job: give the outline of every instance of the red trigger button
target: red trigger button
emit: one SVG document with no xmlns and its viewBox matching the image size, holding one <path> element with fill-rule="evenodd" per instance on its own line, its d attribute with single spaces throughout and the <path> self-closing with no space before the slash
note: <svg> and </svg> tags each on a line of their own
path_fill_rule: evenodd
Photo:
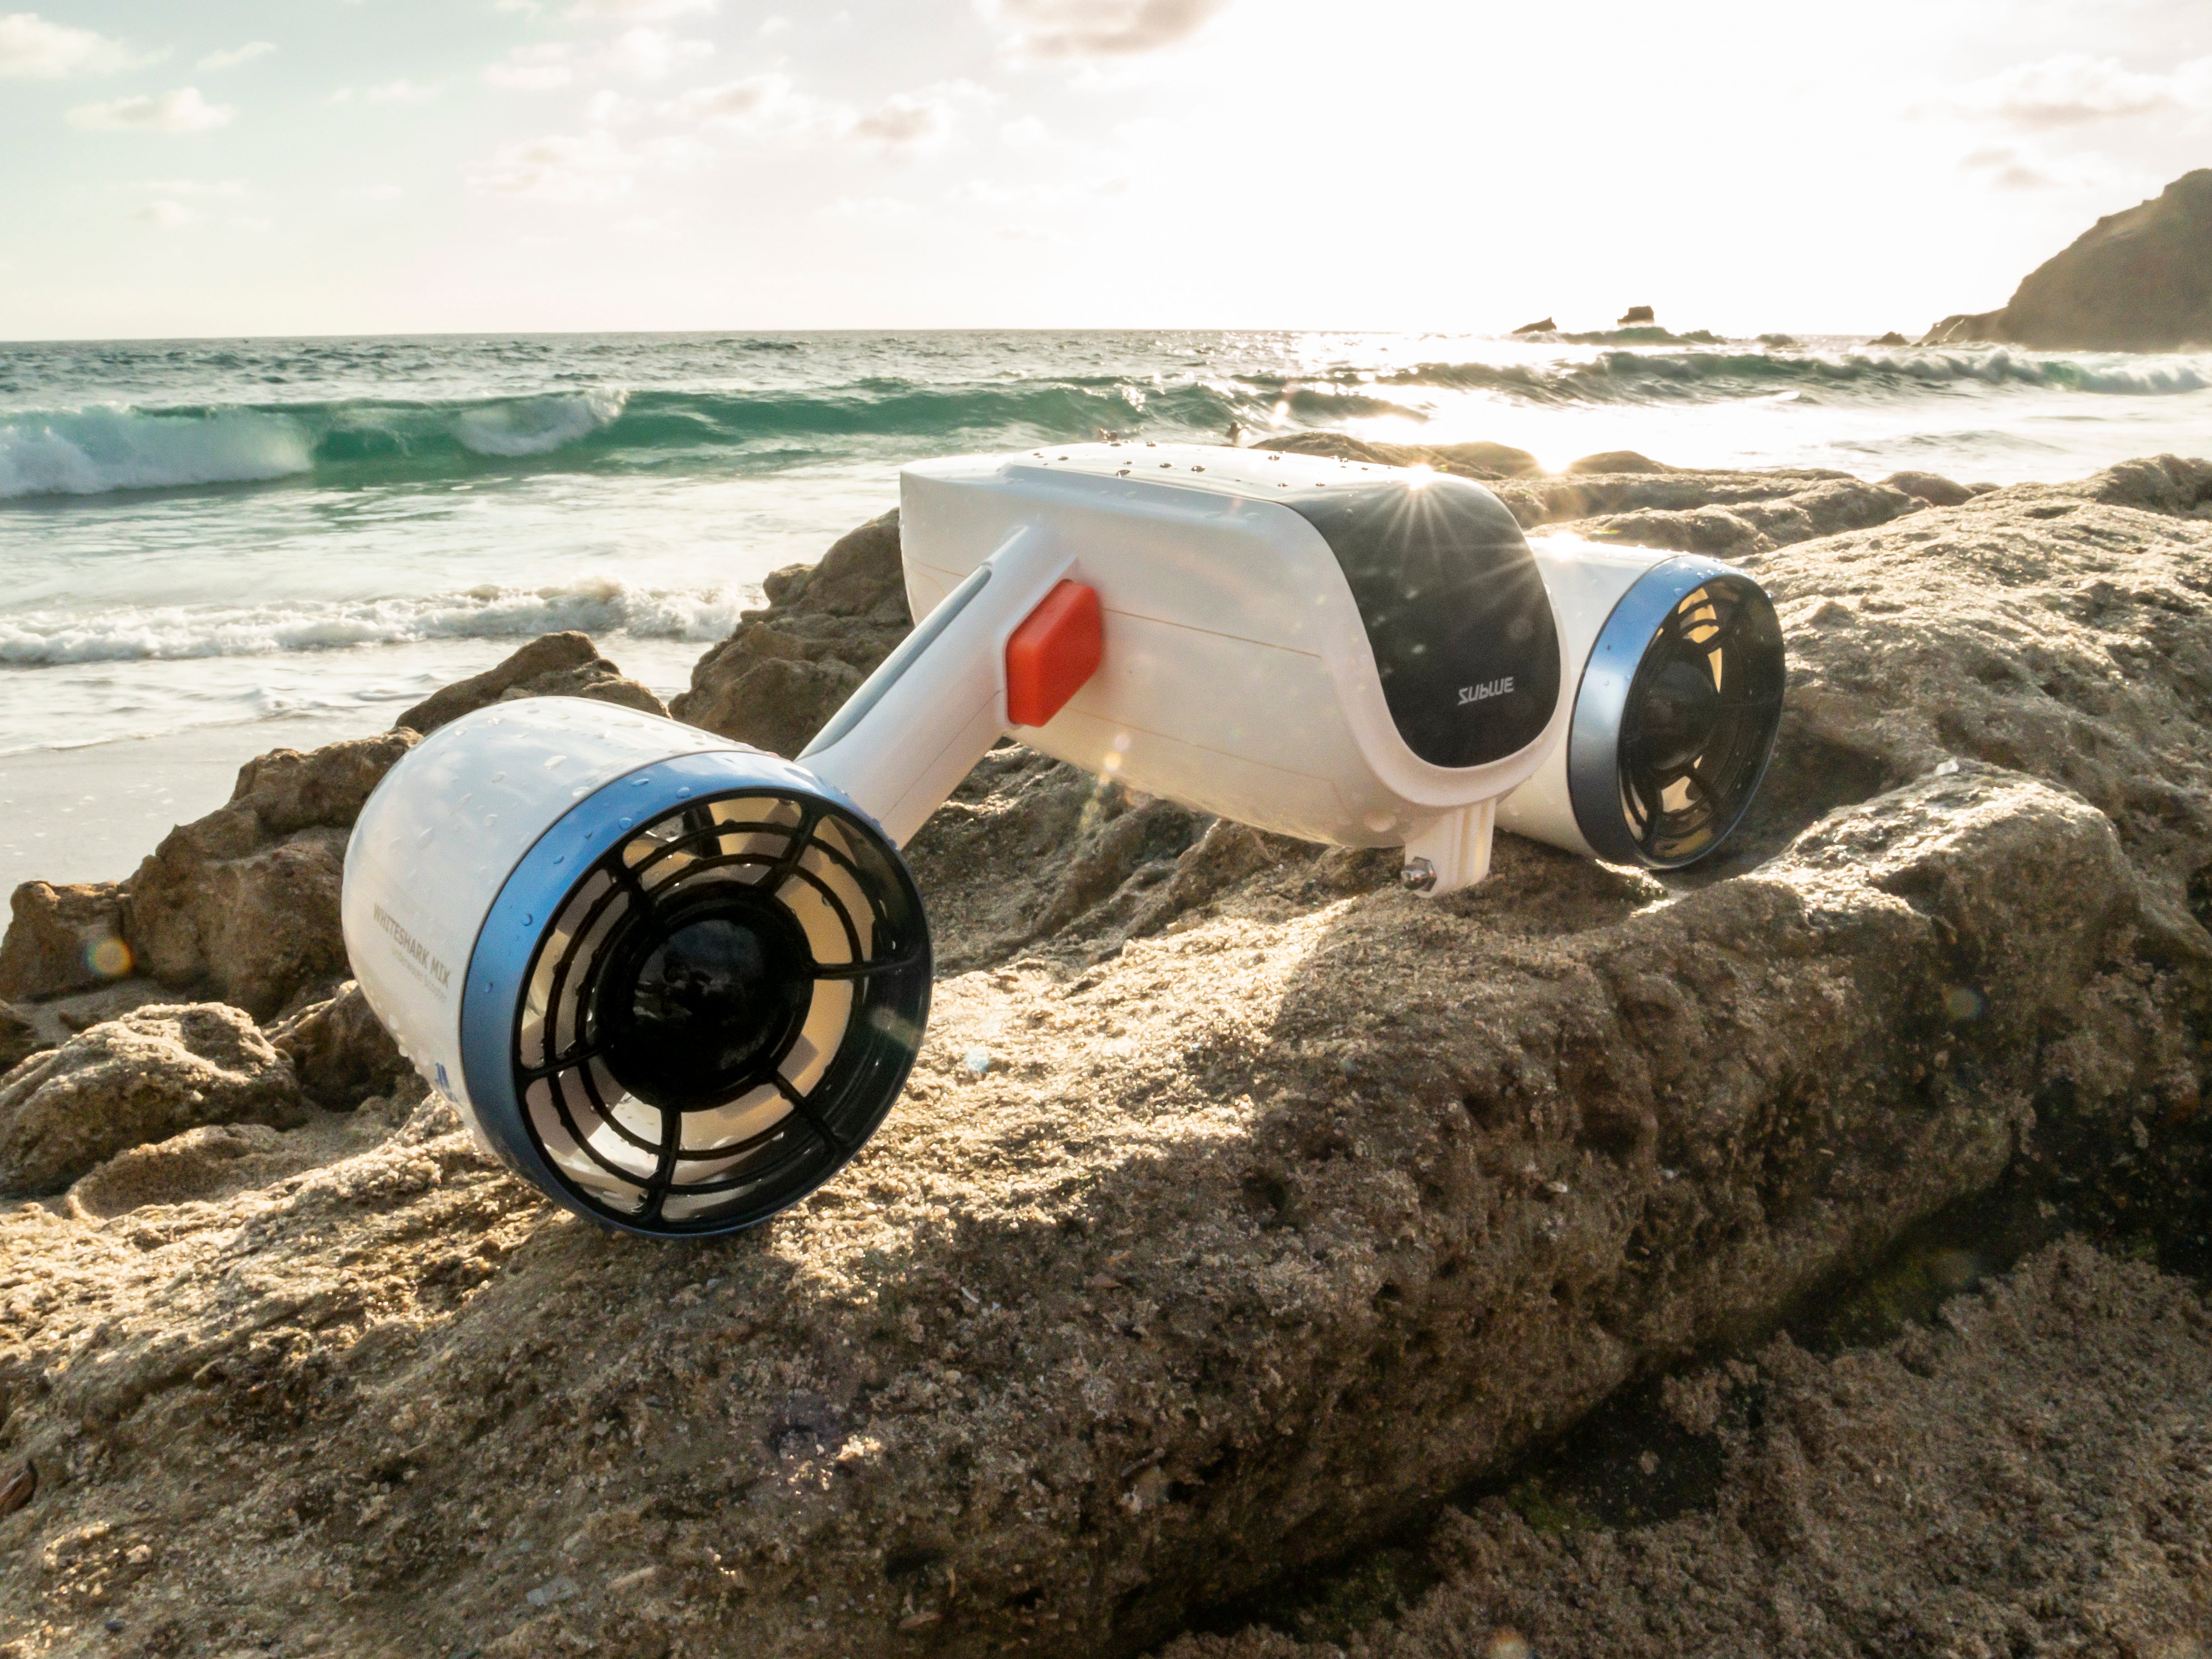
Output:
<svg viewBox="0 0 2212 1659">
<path fill-rule="evenodd" d="M 1098 596 L 1091 586 L 1065 580 L 1060 581 L 1011 635 L 1006 651 L 1007 718 L 1012 725 L 1035 727 L 1045 726 L 1094 674 L 1103 658 L 1103 615 Z"/>
</svg>

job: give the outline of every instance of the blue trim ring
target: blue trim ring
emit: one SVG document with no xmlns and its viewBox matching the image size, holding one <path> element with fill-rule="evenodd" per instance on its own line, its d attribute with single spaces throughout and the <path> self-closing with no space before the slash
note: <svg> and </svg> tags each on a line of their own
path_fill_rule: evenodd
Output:
<svg viewBox="0 0 2212 1659">
<path fill-rule="evenodd" d="M 514 1079 L 514 1046 L 538 945 L 580 878 L 643 826 L 696 800 L 754 789 L 817 797 L 873 828 L 875 823 L 846 795 L 805 769 L 773 755 L 748 750 L 714 750 L 657 761 L 617 778 L 571 807 L 532 845 L 507 878 L 486 916 L 471 957 L 461 1006 L 460 1049 L 465 1082 L 477 1122 L 513 1170 L 578 1215 L 644 1236 L 667 1237 L 671 1230 L 626 1226 L 620 1218 L 576 1199 L 571 1177 L 552 1166 L 530 1134 Z M 842 1164 L 841 1159 L 821 1173 L 825 1179 Z M 793 1202 L 811 1187 L 791 1194 Z"/>
<path fill-rule="evenodd" d="M 1721 845 L 1735 826 L 1734 818 L 1695 856 L 1671 862 L 1655 861 L 1637 842 L 1621 800 L 1622 738 L 1628 700 L 1638 668 L 1654 640 L 1680 603 L 1705 584 L 1720 579 L 1747 585 L 1763 594 L 1754 580 L 1741 569 L 1701 556 L 1682 556 L 1659 562 L 1641 574 L 1617 602 L 1600 631 L 1578 683 L 1567 743 L 1566 769 L 1570 798 L 1577 826 L 1600 859 L 1620 864 L 1670 868 L 1693 862 Z M 1745 807 L 1754 796 L 1767 760 L 1761 757 L 1759 774 L 1744 796 Z"/>
</svg>

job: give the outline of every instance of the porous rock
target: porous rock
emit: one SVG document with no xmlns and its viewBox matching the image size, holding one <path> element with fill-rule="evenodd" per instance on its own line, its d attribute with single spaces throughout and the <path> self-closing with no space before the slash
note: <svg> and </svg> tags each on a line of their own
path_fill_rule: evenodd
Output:
<svg viewBox="0 0 2212 1659">
<path fill-rule="evenodd" d="M 6 1217 L 8 1248 L 77 1287 L 0 1336 L 0 1384 L 102 1332 L 101 1345 L 17 1412 L 16 1442 L 44 1461 L 94 1422 L 130 1437 L 131 1457 L 82 1464 L 70 1513 L 125 1513 L 163 1545 L 129 1592 L 145 1608 L 193 1602 L 297 1631 L 407 1627 L 428 1647 L 496 1637 L 514 1652 L 684 1640 L 805 1654 L 897 1654 L 921 1630 L 945 1651 L 985 1653 L 1027 1639 L 1069 1655 L 1127 1652 L 1171 1632 L 1181 1617 L 1374 1536 L 1572 1420 L 1623 1381 L 1763 1318 L 2001 1171 L 2051 1114 L 2120 1131 L 2150 1081 L 2118 1062 L 2054 1092 L 2085 1021 L 2175 1022 L 2172 969 L 2146 958 L 2129 868 L 2108 824 L 2081 800 L 1976 764 L 1834 815 L 1765 869 L 1662 904 L 1650 882 L 1523 846 L 1501 860 L 1501 884 L 1436 903 L 1389 890 L 1341 901 L 1318 886 L 1318 863 L 1260 868 L 1217 916 L 1067 975 L 1021 961 L 939 984 L 934 1027 L 904 1103 L 849 1174 L 774 1225 L 736 1240 L 653 1246 L 562 1220 L 450 1136 L 385 1145 L 180 1229 L 142 1209 L 93 1230 L 33 1211 Z M 61 1573 L 0 1585 L 0 1614 L 52 1607 Z M 525 1590 L 586 1573 L 613 1592 L 527 1603 Z M 1984 1018 L 1955 1022 L 1945 994 L 1963 978 L 1985 996 Z M 297 1598 L 314 1574 L 349 1586 L 345 1605 Z M 252 1437 L 253 1459 L 227 1465 L 204 1451 Z M 978 1080 L 958 1058 L 980 1045 L 998 1062 Z"/>
<path fill-rule="evenodd" d="M 1776 600 L 1791 653 L 1782 765 L 1818 757 L 1814 768 L 1887 787 L 1963 756 L 2033 774 L 2075 792 L 2106 813 L 2156 890 L 2178 909 L 2212 858 L 2212 523 L 2196 515 L 2212 497 L 2212 465 L 2163 458 L 2112 469 L 2073 485 L 2017 485 L 1898 522 L 1786 549 L 1761 562 L 1757 574 Z"/>
<path fill-rule="evenodd" d="M 126 914 L 127 938 L 142 971 L 168 986 L 204 989 L 263 1019 L 275 1014 L 298 990 L 343 974 L 346 961 L 339 918 L 343 853 L 351 823 L 375 784 L 418 738 L 410 729 L 301 752 L 279 749 L 244 766 L 229 803 L 206 817 L 170 832 L 131 878 Z"/>
<path fill-rule="evenodd" d="M 291 1060 L 307 1098 L 326 1109 L 345 1110 L 372 1095 L 388 1091 L 410 1072 L 395 1042 L 374 1014 L 357 982 L 349 980 L 331 997 L 312 1004 L 269 1028 L 270 1042 Z"/>
<path fill-rule="evenodd" d="M 2203 1080 L 2207 940 L 2161 884 L 2186 855 L 2112 822 L 2076 793 L 1966 754 L 1926 767 L 1897 732 L 1941 724 L 1951 678 L 1908 674 L 1891 704 L 1800 617 L 1792 673 L 1869 699 L 1859 724 L 1792 722 L 1747 858 L 1664 883 L 1502 836 L 1489 884 L 1434 902 L 1400 892 L 1364 860 L 1159 813 L 1009 746 L 987 759 L 931 882 L 980 969 L 943 979 L 908 1095 L 849 1171 L 776 1223 L 738 1239 L 653 1246 L 574 1224 L 476 1158 L 433 1104 L 379 1146 L 228 1200 L 88 1219 L 26 1206 L 0 1215 L 0 1374 L 13 1449 L 76 1469 L 37 1577 L 0 1580 L 0 1615 L 99 1643 L 92 1607 L 341 1638 L 364 1627 L 516 1654 L 752 1645 L 791 1655 L 1137 1651 L 1186 1618 L 1379 1536 L 1571 1423 L 1618 1386 L 1771 1321 L 1814 1286 L 1863 1272 L 1920 1221 L 2014 1171 L 2183 1134 Z M 1765 555 L 1780 583 L 1829 556 L 1869 594 L 1905 578 L 1928 543 L 1875 539 L 1998 511 L 2021 560 L 2170 560 L 2176 593 L 2203 593 L 2203 523 L 2103 499 L 2193 501 L 2192 473 L 2161 465 Z M 2162 728 L 2187 665 L 2111 681 L 2113 729 Z M 1106 870 L 1062 933 L 1024 936 L 1086 836 Z M 2006 648 L 2037 661 L 2052 611 L 2021 609 Z M 1020 907 L 991 898 L 992 882 L 1034 883 Z"/>
<path fill-rule="evenodd" d="M 0 1001 L 0 1077 L 3 1077 L 17 1064 L 33 1053 L 47 1045 L 41 1041 L 33 1022 L 10 1005 Z"/>
<path fill-rule="evenodd" d="M 1727 557 L 1743 557 L 1794 543 L 1880 523 L 1922 510 L 1927 501 L 1891 483 L 1870 484 L 1838 471 L 1778 468 L 1755 472 L 1678 468 L 1632 451 L 1607 452 L 1582 458 L 1555 476 L 1543 474 L 1530 456 L 1524 465 L 1488 461 L 1470 453 L 1498 447 L 1386 445 L 1331 432 L 1297 432 L 1262 440 L 1256 447 L 1380 465 L 1424 465 L 1484 480 L 1526 529 L 1565 525 L 1592 538 Z"/>
<path fill-rule="evenodd" d="M 669 710 L 648 688 L 624 676 L 614 663 L 602 656 L 589 635 L 574 630 L 544 635 L 523 647 L 491 669 L 441 689 L 398 717 L 394 728 L 424 735 L 460 716 L 499 702 L 529 696 L 556 696 L 592 698 L 665 718 Z"/>
<path fill-rule="evenodd" d="M 41 1000 L 91 988 L 114 975 L 102 971 L 104 966 L 127 973 L 127 962 L 101 963 L 97 947 L 119 938 L 122 929 L 123 896 L 120 883 L 55 884 L 34 880 L 20 884 L 12 896 L 10 921 L 0 945 L 0 999 Z"/>
<path fill-rule="evenodd" d="M 1424 1553 L 1443 1582 L 1401 1614 L 1360 1632 L 1355 1650 L 1368 1659 L 1467 1659 L 1467 1656 L 1603 1655 L 1611 1659 L 1735 1659 L 1754 1653 L 1850 1659 L 1869 1654 L 2188 1654 L 2201 1650 L 2205 1601 L 2187 1521 L 2212 1509 L 2212 1437 L 2190 1402 L 2212 1390 L 2212 1324 L 2186 1280 L 2102 1255 L 2075 1242 L 2044 1250 L 2009 1279 L 1948 1304 L 1940 1321 L 1878 1349 L 1820 1358 L 1784 1341 L 1695 1380 L 1682 1393 L 1705 1400 L 1653 1456 L 1660 1480 L 1691 1477 L 1700 1456 L 1722 1465 L 1712 1503 L 1657 1524 L 1604 1528 L 1571 1513 L 1524 1516 L 1501 1498 L 1445 1514 Z M 1188 1637 L 1160 1659 L 1341 1659 L 1341 1646 L 1255 1626 L 1231 1637 Z"/>
<path fill-rule="evenodd" d="M 896 509 L 841 538 L 815 566 L 792 566 L 771 574 L 764 584 L 768 608 L 744 614 L 732 635 L 710 649 L 695 667 L 690 689 L 674 698 L 671 710 L 679 720 L 776 753 L 793 757 L 911 629 L 900 561 Z"/>
<path fill-rule="evenodd" d="M 1916 471 L 1899 471 L 1881 480 L 1882 486 L 1907 494 L 1931 506 L 1948 507 L 1961 505 L 1983 491 L 1937 475 Z"/>
<path fill-rule="evenodd" d="M 0 1085 L 0 1193 L 18 1194 L 54 1192 L 118 1152 L 208 1123 L 258 1122 L 281 1127 L 300 1121 L 298 1085 L 289 1063 L 238 1009 L 218 1004 L 196 1004 L 143 1012 L 94 1027 L 17 1068 Z"/>
</svg>

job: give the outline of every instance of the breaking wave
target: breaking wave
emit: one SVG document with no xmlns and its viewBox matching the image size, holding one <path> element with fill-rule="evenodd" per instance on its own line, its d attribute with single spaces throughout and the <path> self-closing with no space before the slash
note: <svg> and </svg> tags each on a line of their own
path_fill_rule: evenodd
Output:
<svg viewBox="0 0 2212 1659">
<path fill-rule="evenodd" d="M 2157 398 L 2212 387 L 2212 357 L 2063 358 L 2004 349 L 1828 351 L 1705 348 L 1705 337 L 1626 329 L 1591 339 L 1638 339 L 1550 361 L 1453 362 L 1167 380 L 1105 374 L 934 384 L 889 376 L 823 387 L 753 391 L 582 390 L 440 401 L 368 400 L 171 407 L 113 405 L 0 414 L 0 500 L 289 481 L 342 487 L 416 483 L 538 470 L 605 473 L 723 472 L 1079 441 L 1114 434 L 1219 440 L 1232 421 L 1249 429 L 1391 418 L 1425 423 L 1452 397 L 1469 394 L 1527 406 L 1711 403 L 1778 396 L 1902 402 L 1978 389 Z"/>
<path fill-rule="evenodd" d="M 644 589 L 607 580 L 535 589 L 486 587 L 421 599 L 237 606 L 123 607 L 68 614 L 33 611 L 0 617 L 0 664 L 28 667 L 76 663 L 250 656 L 284 652 L 410 643 L 428 640 L 528 638 L 568 629 L 677 641 L 708 641 L 727 635 L 751 595 L 739 588 Z"/>
</svg>

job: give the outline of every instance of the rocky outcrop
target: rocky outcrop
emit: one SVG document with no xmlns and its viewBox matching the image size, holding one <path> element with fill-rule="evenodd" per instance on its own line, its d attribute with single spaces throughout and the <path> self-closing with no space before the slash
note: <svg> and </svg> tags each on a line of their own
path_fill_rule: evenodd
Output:
<svg viewBox="0 0 2212 1659">
<path fill-rule="evenodd" d="M 238 1009 L 203 1003 L 145 1012 L 94 1027 L 10 1073 L 0 1085 L 0 1194 L 16 1195 L 55 1192 L 118 1152 L 205 1124 L 253 1122 L 288 1127 L 301 1121 L 299 1088 L 289 1064 Z"/>
<path fill-rule="evenodd" d="M 1934 507 L 1960 506 L 1978 494 L 1986 493 L 1990 486 L 1977 487 L 1960 484 L 1939 475 L 1914 471 L 1899 471 L 1880 481 L 1882 487 L 1906 494 Z"/>
<path fill-rule="evenodd" d="M 1532 1653 L 1628 1659 L 1732 1659 L 1760 1653 L 1847 1659 L 1870 1654 L 2188 1654 L 2202 1643 L 2203 1578 L 2180 1518 L 2212 1509 L 2212 1472 L 2201 1417 L 2174 1405 L 2212 1389 L 2212 1329 L 2189 1282 L 2074 1244 L 2046 1250 L 2009 1280 L 1949 1303 L 1939 1320 L 1877 1350 L 1820 1357 L 1784 1341 L 1672 1388 L 1664 1426 L 1641 1456 L 1620 1459 L 1624 1486 L 1653 1494 L 1710 1486 L 1710 1499 L 1666 1522 L 1615 1526 L 1540 1491 L 1447 1512 L 1416 1559 L 1440 1584 L 1352 1640 L 1362 1659 L 1517 1659 Z M 1186 1638 L 1161 1659 L 1342 1659 L 1345 1645 L 1255 1626 L 1234 1636 Z"/>
<path fill-rule="evenodd" d="M 2197 169 L 2169 184 L 2160 195 L 2125 211 L 2101 218 L 2089 231 L 2024 279 L 2008 303 L 1996 312 L 1947 316 L 1922 340 L 1923 345 L 2003 343 L 2051 350 L 2164 351 L 2212 347 L 2212 169 Z"/>
<path fill-rule="evenodd" d="M 46 1045 L 40 1039 L 33 1022 L 6 1002 L 0 1002 L 0 1077 L 3 1077 L 16 1065 Z"/>
<path fill-rule="evenodd" d="M 1256 441 L 1251 447 L 1289 453 L 1313 454 L 1388 465 L 1425 465 L 1443 471 L 1486 481 L 1540 475 L 1543 469 L 1531 453 L 1486 441 L 1449 445 L 1418 446 L 1372 441 L 1329 431 L 1303 431 L 1273 435 Z"/>
<path fill-rule="evenodd" d="M 2020 485 L 1981 495 L 1962 506 L 1791 550 L 1759 565 L 1791 646 L 1785 750 L 1887 787 L 1963 756 L 2033 774 L 2077 793 L 2107 816 L 2163 901 L 2179 911 L 2212 859 L 2212 523 L 2194 515 L 2212 501 L 2212 465 L 2166 458 L 2113 469 L 2075 485 Z"/>
<path fill-rule="evenodd" d="M 66 887 L 27 883 L 13 896 L 13 919 L 0 948 L 0 996 L 43 1000 L 82 991 L 135 972 L 173 990 L 213 996 L 268 1020 L 307 992 L 332 991 L 347 969 L 338 908 L 345 842 L 362 805 L 391 766 L 428 729 L 490 702 L 541 694 L 590 696 L 660 714 L 666 712 L 647 690 L 626 678 L 580 633 L 541 637 L 486 673 L 447 688 L 412 709 L 391 732 L 304 752 L 280 749 L 246 763 L 228 804 L 170 833 L 127 882 Z"/>
<path fill-rule="evenodd" d="M 911 629 L 899 558 L 896 510 L 841 538 L 815 566 L 791 566 L 770 574 L 764 585 L 769 608 L 744 614 L 733 635 L 708 651 L 694 669 L 690 688 L 672 700 L 675 718 L 776 753 L 793 757 Z"/>
<path fill-rule="evenodd" d="M 648 688 L 624 676 L 615 664 L 601 655 L 588 635 L 573 631 L 542 635 L 487 672 L 445 687 L 400 716 L 394 727 L 423 735 L 460 716 L 497 702 L 530 696 L 556 696 L 595 698 L 665 718 L 669 710 Z"/>
<path fill-rule="evenodd" d="M 1556 331 L 1558 325 L 1553 318 L 1547 316 L 1541 319 L 1518 326 L 1512 331 L 1513 335 L 1521 336 Z"/>
<path fill-rule="evenodd" d="M 270 1026 L 268 1033 L 273 1046 L 290 1060 L 307 1099 L 331 1111 L 350 1109 L 368 1096 L 388 1093 L 412 1072 L 394 1042 L 373 1012 L 357 983 L 349 979 L 332 997 L 321 1000 Z"/>
<path fill-rule="evenodd" d="M 1987 1185 L 2056 1118 L 2122 1133 L 2156 1080 L 2120 1057 L 2085 1075 L 2081 1051 L 2114 1025 L 2177 1021 L 2163 936 L 2145 933 L 2119 845 L 2093 808 L 2025 778 L 1972 766 L 1836 815 L 1766 869 L 1664 904 L 1656 884 L 1544 851 L 1511 851 L 1497 886 L 1437 905 L 1393 890 L 1336 902 L 1307 865 L 1260 871 L 1217 917 L 1068 974 L 1021 963 L 940 984 L 935 1030 L 903 1105 L 850 1175 L 762 1233 L 672 1251 L 560 1223 L 453 1136 L 392 1142 L 311 1175 L 232 1223 L 150 1235 L 147 1249 L 36 1210 L 9 1216 L 9 1248 L 84 1289 L 39 1304 L 0 1337 L 0 1386 L 100 1331 L 100 1347 L 17 1409 L 12 1445 L 72 1477 L 47 1539 L 129 1505 L 114 1553 L 159 1539 L 141 1574 L 101 1581 L 125 1611 L 190 1605 L 307 1632 L 405 1621 L 427 1647 L 490 1639 L 514 1652 L 738 1640 L 794 1654 L 898 1654 L 919 1634 L 955 1653 L 1043 1642 L 1064 1655 L 1128 1651 L 1171 1632 L 1186 1607 L 1229 1599 L 1382 1532 L 1574 1419 L 1626 1380 L 1776 1311 L 1953 1199 Z M 96 1570 L 57 1569 L 0 1587 L 0 1608 L 78 1605 Z M 296 1603 L 318 1573 L 348 1599 Z M 1947 995 L 1963 982 L 1984 1000 L 1964 1019 Z M 234 1463 L 209 1455 L 249 1436 L 258 1455 Z"/>
<path fill-rule="evenodd" d="M 1649 306 L 1631 306 L 1616 321 L 1617 325 L 1626 326 L 1639 325 L 1652 325 L 1656 323 L 1656 313 L 1654 308 Z"/>
<path fill-rule="evenodd" d="M 1421 464 L 1485 481 L 1526 529 L 1571 523 L 1578 533 L 1629 544 L 1739 558 L 1818 537 L 1883 522 L 1923 508 L 1927 501 L 1889 483 L 1874 484 L 1836 471 L 1777 469 L 1752 473 L 1671 466 L 1635 452 L 1608 452 L 1578 459 L 1556 475 L 1543 474 L 1532 456 L 1487 445 L 1425 446 L 1377 444 L 1337 433 L 1314 431 L 1267 439 L 1255 447 L 1394 465 Z M 1492 451 L 1519 459 L 1510 463 L 1493 459 Z"/>
<path fill-rule="evenodd" d="M 131 971 L 129 954 L 116 950 L 123 930 L 123 898 L 120 883 L 59 884 L 34 881 L 21 884 L 12 896 L 10 922 L 0 944 L 0 998 L 16 1000 L 43 999 L 88 989 Z"/>
<path fill-rule="evenodd" d="M 836 1654 L 1132 1653 L 1280 1577 L 1298 1577 L 1507 1467 L 1623 1386 L 1771 1324 L 1814 1289 L 1863 1273 L 1924 1220 L 2000 1182 L 2141 1158 L 2197 1135 L 2212 1004 L 2212 940 L 2187 908 L 2206 763 L 2176 746 L 2211 717 L 2212 534 L 2193 465 L 2159 461 L 2069 487 L 2014 489 L 1759 556 L 1791 618 L 1792 699 L 1782 753 L 1741 850 L 1664 883 L 1502 836 L 1490 883 L 1439 902 L 1404 894 L 1358 854 L 1321 854 L 1105 790 L 1007 746 L 915 844 L 949 975 L 906 1097 L 850 1170 L 803 1206 L 741 1239 L 655 1247 L 575 1224 L 477 1157 L 436 1102 L 387 1125 L 379 1144 L 229 1195 L 123 1210 L 121 1178 L 98 1205 L 0 1210 L 0 1452 L 62 1475 L 0 1535 L 36 1568 L 0 1580 L 0 1620 L 90 1650 L 109 1616 L 179 1651 L 283 1626 L 291 1644 L 398 1629 L 424 1650 Z M 2172 781 L 2158 810 L 2118 823 L 2077 791 L 2136 769 Z M 1677 475 L 1593 475 L 1556 483 L 1599 492 L 1697 483 Z"/>
<path fill-rule="evenodd" d="M 129 881 L 125 933 L 142 971 L 167 986 L 204 990 L 263 1019 L 273 1016 L 295 993 L 343 975 L 346 961 L 338 915 L 343 854 L 351 823 L 373 787 L 417 738 L 410 729 L 307 751 L 278 750 L 242 768 L 231 802 L 212 814 L 170 832 Z"/>
</svg>

